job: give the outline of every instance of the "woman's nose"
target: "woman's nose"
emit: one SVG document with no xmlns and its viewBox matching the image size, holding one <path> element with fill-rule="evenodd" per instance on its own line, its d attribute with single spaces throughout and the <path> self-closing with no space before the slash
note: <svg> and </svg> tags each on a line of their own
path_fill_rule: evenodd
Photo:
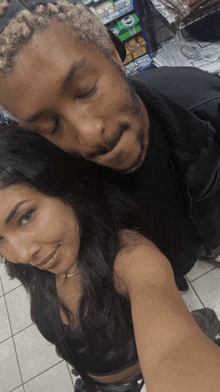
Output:
<svg viewBox="0 0 220 392">
<path fill-rule="evenodd" d="M 12 262 L 20 264 L 30 264 L 34 265 L 35 261 L 37 261 L 40 248 L 40 247 L 37 243 L 28 241 L 15 239 L 11 239 L 10 243 L 8 244 L 6 254 L 7 252 L 7 257 L 5 256 L 6 259 Z"/>
</svg>

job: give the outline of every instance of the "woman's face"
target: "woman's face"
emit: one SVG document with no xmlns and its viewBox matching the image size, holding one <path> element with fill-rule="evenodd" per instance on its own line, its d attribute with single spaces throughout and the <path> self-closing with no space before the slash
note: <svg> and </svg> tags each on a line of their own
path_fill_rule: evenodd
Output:
<svg viewBox="0 0 220 392">
<path fill-rule="evenodd" d="M 73 274 L 77 264 L 77 260 L 80 244 L 79 224 L 71 207 L 58 198 L 49 197 L 28 186 L 20 185 L 16 185 L 0 191 L 0 254 L 12 263 L 21 264 L 29 264 L 40 269 L 49 271 L 55 274 L 62 274 L 67 273 L 70 269 Z"/>
</svg>

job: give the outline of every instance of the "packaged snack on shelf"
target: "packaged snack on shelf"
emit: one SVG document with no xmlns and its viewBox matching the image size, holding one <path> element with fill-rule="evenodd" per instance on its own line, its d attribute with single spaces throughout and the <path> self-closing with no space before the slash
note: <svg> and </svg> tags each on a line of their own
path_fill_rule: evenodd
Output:
<svg viewBox="0 0 220 392">
<path fill-rule="evenodd" d="M 113 26 L 110 28 L 114 31 L 113 32 L 117 34 L 122 42 L 137 34 L 142 31 L 139 18 L 138 17 L 135 13 L 131 14 L 126 16 L 120 20 Z"/>
<path fill-rule="evenodd" d="M 143 71 L 147 69 L 152 65 L 152 61 L 151 57 L 147 54 L 131 62 L 125 66 L 127 75 L 133 75 L 139 72 Z"/>
<path fill-rule="evenodd" d="M 132 53 L 129 49 L 129 48 L 126 47 L 126 58 L 124 62 L 124 66 L 125 65 L 131 62 L 132 60 L 133 62 L 133 58 Z"/>
<path fill-rule="evenodd" d="M 131 55 L 134 60 L 146 54 L 147 54 L 146 42 L 143 37 L 143 34 L 141 33 L 131 38 L 125 42 L 125 46 L 130 56 L 131 53 Z"/>
<path fill-rule="evenodd" d="M 91 11 L 97 15 L 100 20 L 104 23 L 102 24 L 106 24 L 120 17 L 133 10 L 133 0 L 83 0 L 84 4 L 85 4 L 89 7 Z"/>
</svg>

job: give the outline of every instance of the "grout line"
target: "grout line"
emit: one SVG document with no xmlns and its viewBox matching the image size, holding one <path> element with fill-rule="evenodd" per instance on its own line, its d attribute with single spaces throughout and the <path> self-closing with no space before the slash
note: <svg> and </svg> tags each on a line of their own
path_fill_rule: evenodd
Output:
<svg viewBox="0 0 220 392">
<path fill-rule="evenodd" d="M 0 278 L 0 285 L 2 289 L 2 296 L 1 294 L 0 299 L 3 295 L 4 297 L 3 285 L 2 284 L 1 275 Z"/>
<path fill-rule="evenodd" d="M 21 332 L 34 325 L 33 321 L 32 323 L 23 328 L 17 332 L 11 335 L 13 336 L 13 337 L 17 335 Z"/>
<path fill-rule="evenodd" d="M 201 303 L 201 305 L 205 308 L 206 307 L 203 302 L 199 296 L 191 283 L 190 281 L 189 283 L 192 289 Z"/>
<path fill-rule="evenodd" d="M 7 303 L 5 296 L 4 295 L 5 305 L 6 303 L 6 308 L 8 316 L 10 328 L 11 330 L 13 343 L 14 345 L 15 353 L 16 357 L 19 370 L 22 383 L 23 383 L 23 379 L 21 370 L 19 361 L 16 347 L 14 339 L 14 335 L 13 334 L 11 322 L 8 308 Z"/>
<path fill-rule="evenodd" d="M 24 385 L 22 384 L 18 386 L 9 392 L 13 392 L 17 390 L 15 389 L 22 388 L 24 392 Z"/>
<path fill-rule="evenodd" d="M 9 321 L 11 329 L 11 336 L 15 337 L 13 336 L 15 336 L 26 329 L 35 324 L 34 323 L 30 318 L 31 321 L 31 324 L 28 325 L 18 331 L 14 333 L 13 332 L 11 325 L 10 316 L 7 305 L 7 301 L 6 299 L 8 293 L 9 293 L 8 291 L 5 295 L 4 293 L 4 297 L 6 305 Z M 17 287 L 10 291 L 10 292 L 14 290 L 16 290 L 19 286 Z"/>
<path fill-rule="evenodd" d="M 13 288 L 6 292 L 4 292 L 4 287 L 2 283 L 3 289 L 3 291 L 4 295 L 8 295 L 6 294 L 10 293 L 15 290 L 19 287 L 23 285 L 20 283 L 19 285 Z M 12 278 L 11 280 L 13 280 Z"/>
<path fill-rule="evenodd" d="M 220 269 L 217 267 L 213 267 L 213 268 L 206 272 L 205 272 L 201 275 L 197 277 L 190 281 L 191 283 L 194 282 L 200 278 L 206 275 L 212 271 L 217 268 Z"/>
<path fill-rule="evenodd" d="M 63 359 L 61 360 L 55 364 L 50 367 L 39 373 L 35 376 L 27 380 L 23 383 L 23 387 L 25 387 L 25 383 L 26 384 L 31 381 L 38 377 L 38 376 L 43 374 L 49 370 L 53 368 L 57 365 L 65 361 Z"/>
<path fill-rule="evenodd" d="M 1 341 L 0 342 L 0 346 L 1 344 L 2 343 L 3 343 L 10 339 L 12 339 L 12 335 L 7 338 Z"/>
</svg>

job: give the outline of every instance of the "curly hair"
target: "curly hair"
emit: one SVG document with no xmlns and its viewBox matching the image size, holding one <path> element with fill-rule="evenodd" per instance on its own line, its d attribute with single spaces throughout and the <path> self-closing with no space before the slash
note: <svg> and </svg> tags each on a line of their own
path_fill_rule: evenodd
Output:
<svg viewBox="0 0 220 392">
<path fill-rule="evenodd" d="M 101 51 L 110 56 L 110 40 L 107 28 L 102 23 L 94 14 L 81 3 L 71 4 L 67 1 L 58 1 L 57 4 L 50 3 L 46 5 L 41 5 L 37 6 L 34 12 L 27 10 L 20 11 L 9 23 L 0 36 L 0 74 L 4 74 L 10 72 L 15 62 L 15 57 L 19 52 L 31 39 L 33 35 L 45 29 L 54 21 L 67 24 L 81 39 L 89 41 L 98 47 Z M 6 7 L 6 0 L 0 0 L 0 15 Z"/>
<path fill-rule="evenodd" d="M 41 32 L 46 28 L 54 21 L 67 24 L 72 30 L 76 34 L 83 40 L 91 42 L 95 45 L 104 53 L 109 57 L 111 56 L 110 45 L 110 37 L 107 29 L 97 17 L 87 8 L 81 3 L 75 2 L 75 4 L 71 4 L 67 1 L 60 0 L 55 4 L 50 3 L 46 5 L 38 5 L 34 11 L 24 10 L 19 12 L 9 23 L 0 35 L 0 76 L 10 72 L 15 64 L 17 56 L 22 48 L 30 41 L 34 34 Z M 4 0 L 0 0 L 0 18 L 4 13 L 11 1 Z M 11 119 L 20 122 L 15 118 L 0 104 L 0 111 L 3 111 L 9 115 Z"/>
</svg>

